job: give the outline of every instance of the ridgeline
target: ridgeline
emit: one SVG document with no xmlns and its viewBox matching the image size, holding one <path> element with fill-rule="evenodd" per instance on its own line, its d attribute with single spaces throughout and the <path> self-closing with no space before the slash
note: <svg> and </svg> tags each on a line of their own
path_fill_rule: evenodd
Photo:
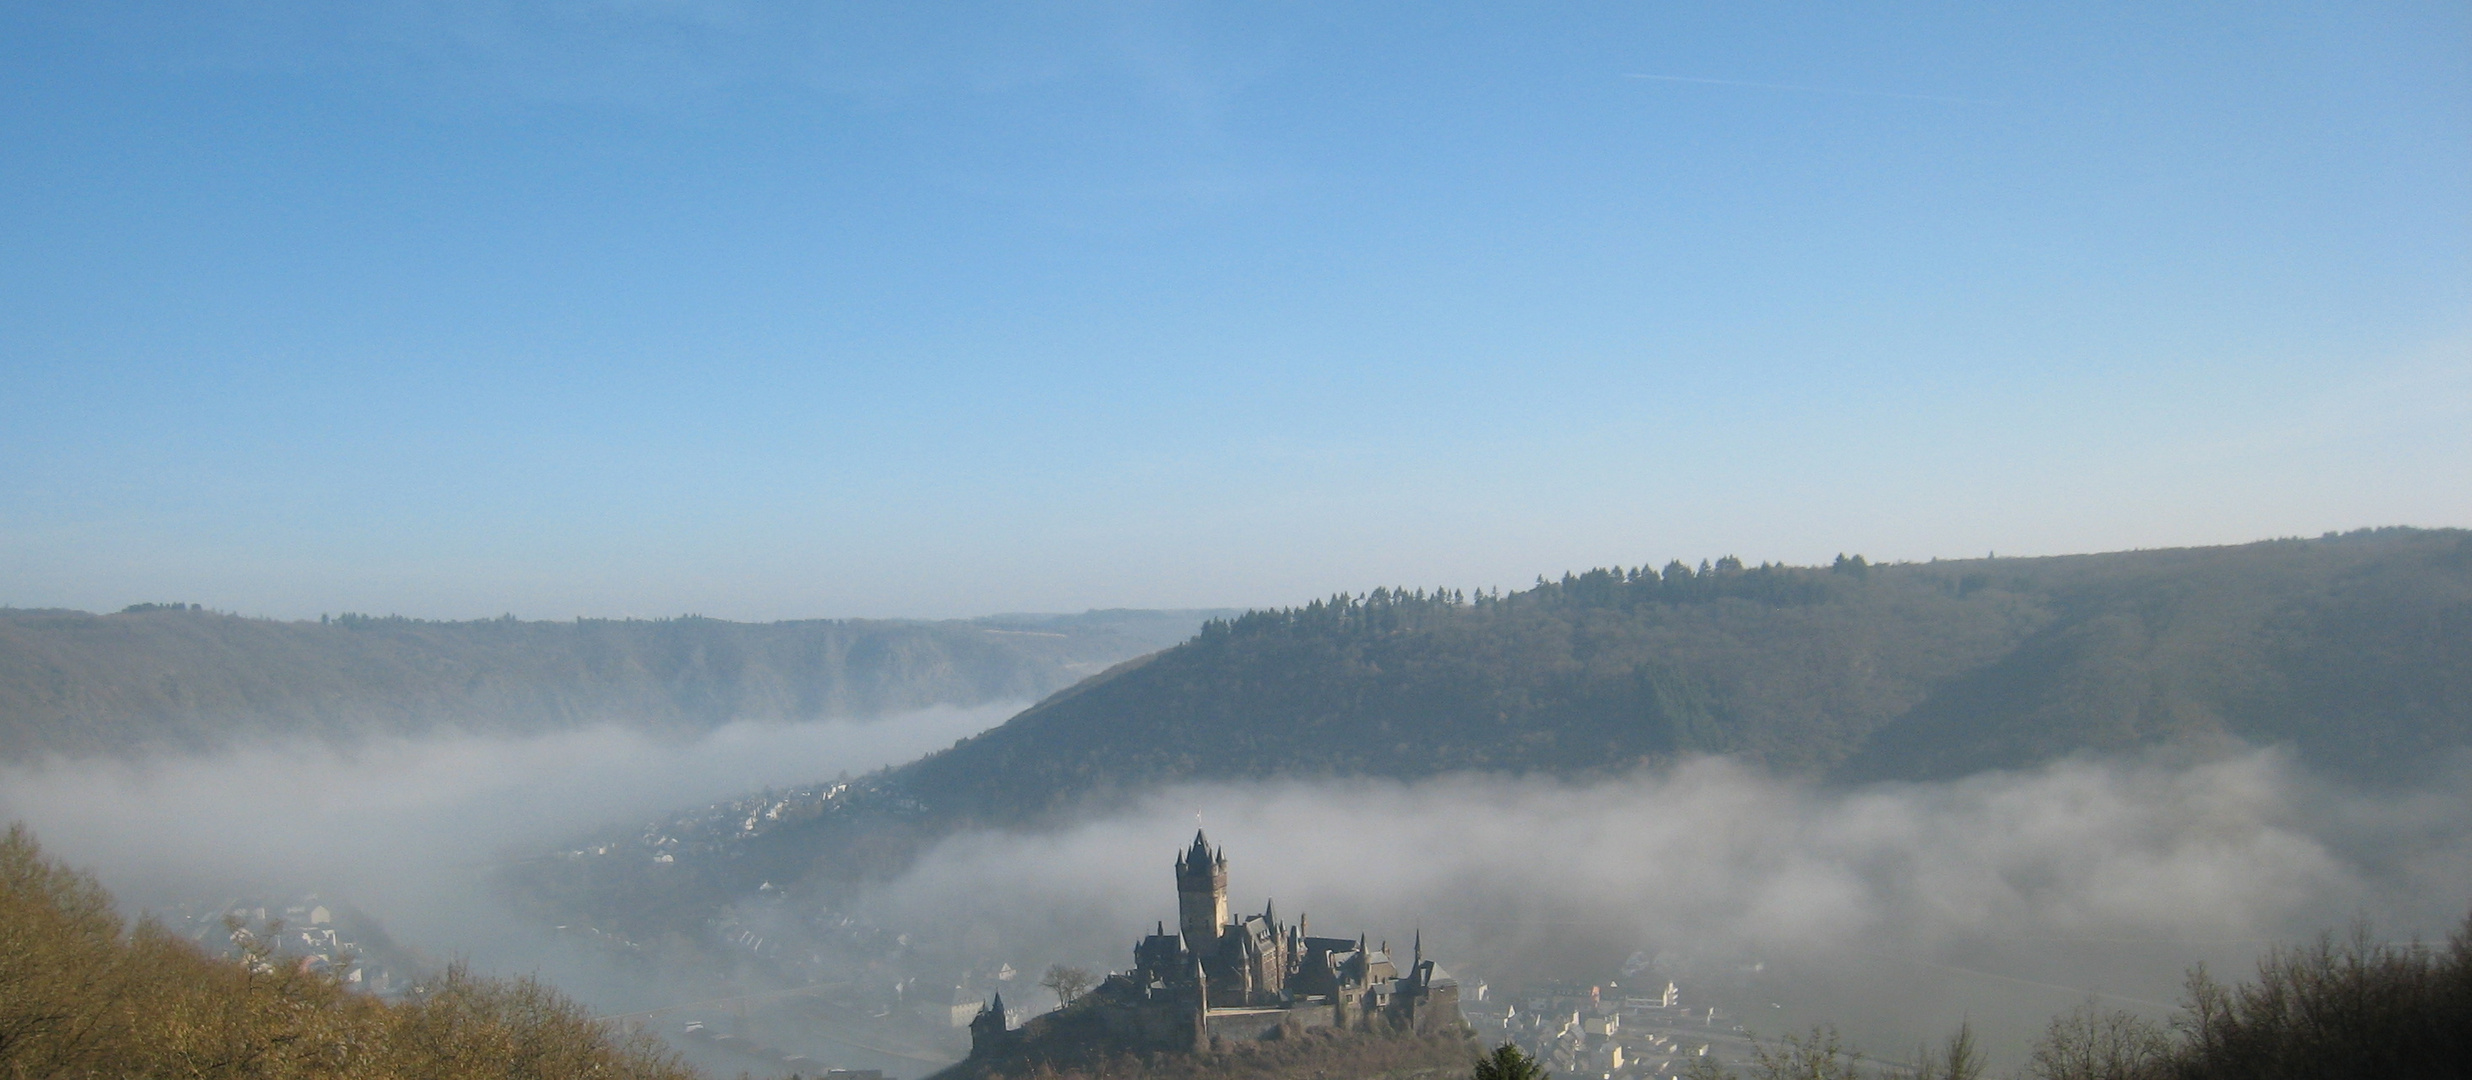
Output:
<svg viewBox="0 0 2472 1080">
<path fill-rule="evenodd" d="M 1782 772 L 1851 781 L 1954 778 L 1984 769 L 2025 767 L 2077 751 L 2179 750 L 2201 754 L 2237 745 L 2291 744 L 2313 768 L 2365 780 L 2409 770 L 2440 748 L 2472 745 L 2472 532 L 2384 529 L 2311 540 L 2079 556 L 1869 565 L 1856 556 L 1823 568 L 1713 564 L 1590 570 L 1503 596 L 1385 589 L 1211 623 L 1191 643 L 1121 666 L 1046 700 L 1001 727 L 898 770 L 890 779 L 930 807 L 968 819 L 1013 820 L 1168 782 L 1290 776 L 1413 778 L 1463 770 L 1580 776 L 1616 773 L 1683 754 L 1730 754 Z"/>
<path fill-rule="evenodd" d="M 59 610 L 0 609 L 0 758 L 208 750 L 255 738 L 309 737 L 337 741 L 449 729 L 479 733 L 535 733 L 609 722 L 648 731 L 694 734 L 734 720 L 805 720 L 871 716 L 936 705 L 964 706 L 1035 699 L 1115 662 L 1176 643 L 1217 612 L 1100 611 L 1074 616 L 1007 616 L 941 622 L 820 620 L 751 624 L 705 619 L 444 622 L 352 615 L 314 622 L 246 618 L 179 604 L 142 604 L 109 616 Z"/>
</svg>

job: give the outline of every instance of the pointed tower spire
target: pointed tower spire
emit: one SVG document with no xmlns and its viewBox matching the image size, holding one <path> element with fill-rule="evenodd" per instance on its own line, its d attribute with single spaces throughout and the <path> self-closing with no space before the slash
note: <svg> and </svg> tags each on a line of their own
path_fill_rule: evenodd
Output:
<svg viewBox="0 0 2472 1080">
<path fill-rule="evenodd" d="M 1227 870 L 1223 852 L 1214 855 L 1203 832 L 1198 828 L 1192 846 L 1179 856 L 1175 867 L 1180 911 L 1180 933 L 1187 949 L 1197 955 L 1209 955 L 1215 950 L 1223 928 L 1228 923 Z"/>
</svg>

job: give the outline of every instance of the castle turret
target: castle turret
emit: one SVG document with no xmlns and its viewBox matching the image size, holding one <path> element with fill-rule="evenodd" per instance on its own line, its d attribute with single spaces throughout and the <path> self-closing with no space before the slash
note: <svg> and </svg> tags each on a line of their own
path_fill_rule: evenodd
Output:
<svg viewBox="0 0 2472 1080">
<path fill-rule="evenodd" d="M 1014 1033 L 1009 1030 L 1004 1006 L 999 991 L 990 1003 L 986 1004 L 969 1025 L 972 1041 L 971 1057 L 982 1058 L 997 1055 L 1010 1046 Z"/>
<path fill-rule="evenodd" d="M 1194 1053 L 1206 1053 L 1210 1048 L 1210 1034 L 1208 1025 L 1209 1003 L 1208 977 L 1199 959 L 1192 960 L 1191 976 L 1193 991 L 1190 1016 L 1192 1043 Z"/>
<path fill-rule="evenodd" d="M 1180 930 L 1188 950 L 1198 957 L 1210 955 L 1214 950 L 1221 928 L 1228 923 L 1227 866 L 1223 851 L 1214 853 L 1201 830 L 1197 830 L 1192 846 L 1177 860 L 1176 869 L 1180 914 Z"/>
</svg>

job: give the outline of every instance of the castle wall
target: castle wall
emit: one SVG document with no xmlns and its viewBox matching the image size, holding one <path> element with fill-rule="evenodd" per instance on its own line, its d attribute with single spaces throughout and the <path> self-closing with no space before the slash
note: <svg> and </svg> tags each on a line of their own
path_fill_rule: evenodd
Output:
<svg viewBox="0 0 2472 1080">
<path fill-rule="evenodd" d="M 1413 1030 L 1420 1034 L 1432 1034 L 1464 1023 L 1464 1016 L 1460 1007 L 1460 990 L 1455 982 L 1443 981 L 1428 986 L 1424 998 L 1414 1007 Z"/>
<path fill-rule="evenodd" d="M 1194 1040 L 1190 1004 L 1162 1001 L 1134 1003 L 1096 1002 L 1091 1007 L 1102 1029 L 1110 1040 L 1127 1049 L 1182 1051 L 1193 1049 Z"/>
<path fill-rule="evenodd" d="M 1285 1026 L 1297 1031 L 1334 1026 L 1334 1010 L 1326 1004 L 1291 1008 L 1212 1009 L 1207 1016 L 1207 1029 L 1210 1036 L 1231 1041 L 1264 1039 Z"/>
</svg>

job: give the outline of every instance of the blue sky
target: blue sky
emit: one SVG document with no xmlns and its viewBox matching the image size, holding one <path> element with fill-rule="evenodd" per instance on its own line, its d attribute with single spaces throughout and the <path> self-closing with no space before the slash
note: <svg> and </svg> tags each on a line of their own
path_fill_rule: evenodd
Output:
<svg viewBox="0 0 2472 1080">
<path fill-rule="evenodd" d="M 256 614 L 859 616 L 1281 603 L 1382 584 L 1490 586 L 1602 563 L 2028 554 L 2239 541 L 2377 524 L 2472 525 L 2472 16 L 2465 4 L 2217 5 L 918 6 L 637 2 L 9 5 L 0 27 L 0 605 L 99 608 L 174 599 Z"/>
</svg>

